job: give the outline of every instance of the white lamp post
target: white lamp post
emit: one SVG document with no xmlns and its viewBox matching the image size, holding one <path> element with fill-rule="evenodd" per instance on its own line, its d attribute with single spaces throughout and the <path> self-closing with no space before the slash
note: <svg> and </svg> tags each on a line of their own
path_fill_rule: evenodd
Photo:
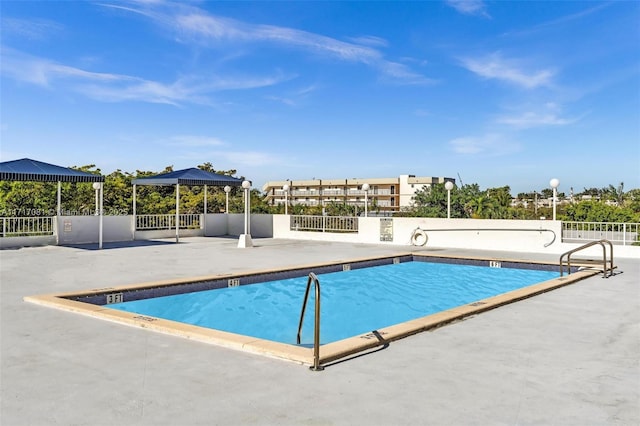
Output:
<svg viewBox="0 0 640 426">
<path fill-rule="evenodd" d="M 224 187 L 224 191 L 226 194 L 226 199 L 225 214 L 228 214 L 229 210 L 229 192 L 231 191 L 231 187 L 230 186 L 226 186 Z"/>
<path fill-rule="evenodd" d="M 285 184 L 282 188 L 285 194 L 285 215 L 288 215 L 288 196 L 289 190 L 290 188 L 288 184 Z"/>
<path fill-rule="evenodd" d="M 244 248 L 253 246 L 250 233 L 250 192 L 251 182 L 246 180 L 242 182 L 242 187 L 244 190 L 245 203 L 244 222 L 244 233 L 240 236 L 238 244 L 238 248 Z"/>
<path fill-rule="evenodd" d="M 94 182 L 92 185 L 96 192 L 96 215 L 99 215 L 99 249 L 103 248 L 103 200 L 102 183 L 98 182 Z"/>
<path fill-rule="evenodd" d="M 95 191 L 95 215 L 98 216 L 99 214 L 99 197 L 100 183 L 98 182 L 94 182 L 92 186 Z"/>
<path fill-rule="evenodd" d="M 554 178 L 550 180 L 550 185 L 553 189 L 553 219 L 555 222 L 556 218 L 556 213 L 557 193 L 557 189 L 560 183 L 558 179 Z"/>
<path fill-rule="evenodd" d="M 445 188 L 447 191 L 447 217 L 449 220 L 451 216 L 450 201 L 450 193 L 453 188 L 454 185 L 453 184 L 451 181 L 447 181 L 445 184 Z"/>
<path fill-rule="evenodd" d="M 368 192 L 370 188 L 370 186 L 368 183 L 364 183 L 362 186 L 362 188 L 365 194 L 365 204 L 364 209 L 365 217 L 368 217 Z"/>
</svg>

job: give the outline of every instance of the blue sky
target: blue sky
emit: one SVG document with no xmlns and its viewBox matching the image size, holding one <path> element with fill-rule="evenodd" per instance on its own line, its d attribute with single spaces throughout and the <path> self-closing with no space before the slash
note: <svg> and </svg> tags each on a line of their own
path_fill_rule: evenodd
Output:
<svg viewBox="0 0 640 426">
<path fill-rule="evenodd" d="M 546 188 L 551 178 L 559 178 L 561 193 L 625 182 L 625 189 L 640 188 L 640 2 L 524 1 L 457 1 L 369 2 L 277 1 L 169 2 L 160 0 L 130 1 L 2 1 L 1 6 L 1 91 L 0 160 L 5 161 L 26 157 L 66 166 L 96 164 L 103 172 L 189 168 L 210 161 L 217 170 L 235 169 L 260 187 L 268 180 L 394 177 L 402 175 L 461 177 L 464 183 L 477 183 L 483 188 L 510 185 L 513 194 Z"/>
</svg>

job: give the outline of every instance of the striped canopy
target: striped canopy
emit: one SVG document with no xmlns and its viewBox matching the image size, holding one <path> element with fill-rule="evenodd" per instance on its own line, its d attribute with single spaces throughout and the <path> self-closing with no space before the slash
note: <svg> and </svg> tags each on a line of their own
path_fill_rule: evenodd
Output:
<svg viewBox="0 0 640 426">
<path fill-rule="evenodd" d="M 34 160 L 32 159 L 24 158 L 16 160 L 4 162 L 0 162 L 0 180 L 7 181 L 28 181 L 51 182 L 104 182 L 105 177 L 101 175 L 95 174 Z"/>
<path fill-rule="evenodd" d="M 229 176 L 210 172 L 197 168 L 191 168 L 169 172 L 153 176 L 137 178 L 131 182 L 135 185 L 177 185 L 175 184 L 188 185 L 239 186 L 242 184 L 242 179 L 236 178 Z"/>
</svg>

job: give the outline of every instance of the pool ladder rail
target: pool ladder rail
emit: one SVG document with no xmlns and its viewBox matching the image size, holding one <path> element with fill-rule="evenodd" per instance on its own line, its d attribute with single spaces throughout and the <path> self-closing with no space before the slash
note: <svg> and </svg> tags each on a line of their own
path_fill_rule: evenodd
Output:
<svg viewBox="0 0 640 426">
<path fill-rule="evenodd" d="M 603 278 L 607 278 L 613 275 L 613 270 L 616 268 L 613 263 L 613 245 L 609 240 L 603 239 L 602 240 L 594 241 L 587 243 L 579 247 L 564 253 L 560 257 L 559 263 L 560 265 L 560 276 L 563 276 L 565 264 L 567 267 L 567 274 L 571 274 L 571 265 L 576 266 L 601 269 L 603 273 Z M 571 255 L 594 245 L 600 245 L 603 250 L 603 257 L 601 261 L 596 259 L 577 259 L 572 262 Z M 610 248 L 609 253 L 609 257 L 607 257 L 606 244 Z"/>
<path fill-rule="evenodd" d="M 308 277 L 305 294 L 302 306 L 301 311 L 297 336 L 297 344 L 301 344 L 301 332 L 304 320 L 304 317 L 311 285 L 314 284 L 315 292 L 315 311 L 314 326 L 313 365 L 309 367 L 312 371 L 320 371 L 324 370 L 324 367 L 320 365 L 320 356 L 319 352 L 320 346 L 320 283 L 318 278 L 312 271 Z"/>
</svg>

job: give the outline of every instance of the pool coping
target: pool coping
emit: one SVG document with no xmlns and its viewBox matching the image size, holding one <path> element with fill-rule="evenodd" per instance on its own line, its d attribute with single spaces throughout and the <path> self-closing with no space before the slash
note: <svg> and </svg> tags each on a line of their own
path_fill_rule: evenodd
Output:
<svg viewBox="0 0 640 426">
<path fill-rule="evenodd" d="M 80 291 L 30 296 L 23 297 L 24 301 L 80 314 L 109 321 L 150 330 L 228 348 L 309 365 L 314 363 L 313 348 L 281 343 L 177 322 L 113 309 L 104 306 L 68 299 L 74 297 L 111 294 L 115 292 L 154 288 L 215 280 L 265 275 L 287 271 L 297 271 L 323 267 L 340 267 L 356 263 L 409 256 L 433 259 L 465 260 L 535 265 L 560 266 L 544 261 L 488 257 L 462 256 L 414 252 L 404 252 L 392 255 L 359 258 L 279 269 L 271 269 L 158 281 Z M 432 330 L 474 315 L 569 285 L 600 273 L 598 269 L 584 269 L 567 275 L 522 288 L 412 320 L 320 346 L 320 364 L 326 364 L 425 331 Z"/>
</svg>

